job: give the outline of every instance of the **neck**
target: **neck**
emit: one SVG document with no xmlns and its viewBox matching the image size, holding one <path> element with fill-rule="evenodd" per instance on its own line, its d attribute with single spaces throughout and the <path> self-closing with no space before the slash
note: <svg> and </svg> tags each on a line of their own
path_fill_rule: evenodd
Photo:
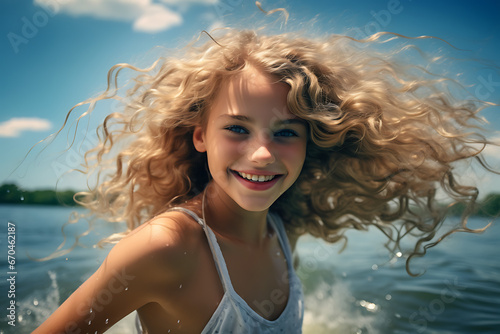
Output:
<svg viewBox="0 0 500 334">
<path fill-rule="evenodd" d="M 203 194 L 202 207 L 204 219 L 207 224 L 213 231 L 229 241 L 242 244 L 259 246 L 269 239 L 269 231 L 267 223 L 267 217 L 268 209 L 263 211 L 255 212 L 246 210 L 242 208 L 224 192 L 211 182 L 206 188 Z"/>
</svg>

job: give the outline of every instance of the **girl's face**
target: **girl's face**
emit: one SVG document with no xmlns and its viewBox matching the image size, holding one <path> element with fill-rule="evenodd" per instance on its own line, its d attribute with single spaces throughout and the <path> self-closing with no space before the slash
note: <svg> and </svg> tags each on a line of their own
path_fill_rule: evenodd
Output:
<svg viewBox="0 0 500 334">
<path fill-rule="evenodd" d="M 198 152 L 207 152 L 208 164 L 214 183 L 242 208 L 249 211 L 262 211 L 267 209 L 295 182 L 301 171 L 305 157 L 308 132 L 306 123 L 289 112 L 286 101 L 289 86 L 252 68 L 243 71 L 241 75 L 235 76 L 222 88 L 209 113 L 205 128 L 197 127 L 193 135 L 193 142 Z"/>
</svg>

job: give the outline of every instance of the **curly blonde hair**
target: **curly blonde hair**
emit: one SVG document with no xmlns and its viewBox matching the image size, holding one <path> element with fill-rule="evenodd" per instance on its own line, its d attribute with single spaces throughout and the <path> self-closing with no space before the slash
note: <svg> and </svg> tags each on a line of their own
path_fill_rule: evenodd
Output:
<svg viewBox="0 0 500 334">
<path fill-rule="evenodd" d="M 77 195 L 80 203 L 91 210 L 94 216 L 110 221 L 126 221 L 128 230 L 110 237 L 104 241 L 115 241 L 145 221 L 172 206 L 182 204 L 203 190 L 210 178 L 206 165 L 206 156 L 196 151 L 192 142 L 193 128 L 202 123 L 222 84 L 239 73 L 247 66 L 253 66 L 289 85 L 288 106 L 291 112 L 308 123 L 310 135 L 303 169 L 296 183 L 270 207 L 284 219 L 289 233 L 297 235 L 308 233 L 330 242 L 342 240 L 347 229 L 365 229 L 374 225 L 389 237 L 392 252 L 398 249 L 400 239 L 407 234 L 416 235 L 418 241 L 410 257 L 424 254 L 427 249 L 440 241 L 431 242 L 444 219 L 445 211 L 437 203 L 436 194 L 439 189 L 455 201 L 469 204 L 462 217 L 462 226 L 447 232 L 445 236 L 456 231 L 473 231 L 465 225 L 478 195 L 478 189 L 457 182 L 454 163 L 475 158 L 487 169 L 480 153 L 489 142 L 480 133 L 478 112 L 490 104 L 473 98 L 463 99 L 455 96 L 449 86 L 461 87 L 455 81 L 431 72 L 424 67 L 404 62 L 401 55 L 414 49 L 412 45 L 403 45 L 392 51 L 376 49 L 390 39 L 409 41 L 398 34 L 378 33 L 362 41 L 338 34 L 319 38 L 302 37 L 294 33 L 267 35 L 255 31 L 226 29 L 204 44 L 194 43 L 177 58 L 161 58 L 148 69 L 140 69 L 127 64 L 115 65 L 108 74 L 108 90 L 98 98 L 91 100 L 91 110 L 97 101 L 113 98 L 124 102 L 124 110 L 108 115 L 98 130 L 101 143 L 85 155 L 87 170 L 97 171 L 97 186 L 92 191 Z M 122 69 L 137 71 L 133 86 L 122 98 L 118 97 L 117 77 Z M 102 174 L 109 169 L 113 170 L 109 175 Z"/>
</svg>

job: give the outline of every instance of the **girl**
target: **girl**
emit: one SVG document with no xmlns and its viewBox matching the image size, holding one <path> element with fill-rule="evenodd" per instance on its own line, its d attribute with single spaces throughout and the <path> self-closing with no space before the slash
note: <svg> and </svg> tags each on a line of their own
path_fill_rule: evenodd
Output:
<svg viewBox="0 0 500 334">
<path fill-rule="evenodd" d="M 139 72 L 133 88 L 126 93 L 124 111 L 110 114 L 100 127 L 101 143 L 86 155 L 88 170 L 97 170 L 98 187 L 78 199 L 98 217 L 112 221 L 126 221 L 128 228 L 125 233 L 110 236 L 106 241 L 118 241 L 100 268 L 47 319 L 34 333 L 102 333 L 130 312 L 137 310 L 139 332 L 156 333 L 300 333 L 304 307 L 300 283 L 294 271 L 292 255 L 298 237 L 306 232 L 331 242 L 342 240 L 345 229 L 365 229 L 372 224 L 383 231 L 393 243 L 392 251 L 397 252 L 402 235 L 411 234 L 419 239 L 409 259 L 425 253 L 443 220 L 444 212 L 436 204 L 437 190 L 466 205 L 461 226 L 446 233 L 470 231 L 465 222 L 477 197 L 477 189 L 459 183 L 453 163 L 474 158 L 483 162 L 480 153 L 488 141 L 474 130 L 478 120 L 477 113 L 488 104 L 473 98 L 461 99 L 443 86 L 448 82 L 420 67 L 401 62 L 396 53 L 367 50 L 367 45 L 385 40 L 382 32 L 362 41 L 335 35 L 316 40 L 292 34 L 265 35 L 252 31 L 227 30 L 201 46 L 192 46 L 182 57 L 161 59 L 149 69 L 141 70 L 128 65 L 117 65 L 109 72 L 110 81 L 125 67 Z M 118 98 L 116 85 L 94 101 Z M 102 174 L 111 167 L 112 174 Z"/>
</svg>

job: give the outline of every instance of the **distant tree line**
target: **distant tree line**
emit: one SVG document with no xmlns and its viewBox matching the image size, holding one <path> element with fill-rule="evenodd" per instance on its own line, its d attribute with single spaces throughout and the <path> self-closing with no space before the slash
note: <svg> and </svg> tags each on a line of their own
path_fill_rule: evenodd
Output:
<svg viewBox="0 0 500 334">
<path fill-rule="evenodd" d="M 16 184 L 4 184 L 0 186 L 0 204 L 29 204 L 52 205 L 76 206 L 73 197 L 76 192 L 70 190 L 64 191 L 44 190 L 38 190 L 30 191 L 20 189 Z M 500 216 L 500 193 L 498 194 L 490 194 L 478 204 L 473 212 L 475 215 L 486 216 Z M 449 214 L 454 215 L 458 215 L 462 213 L 465 207 L 462 203 L 458 203 L 449 208 Z"/>
<path fill-rule="evenodd" d="M 482 216 L 486 216 L 493 217 L 500 216 L 500 193 L 493 193 L 495 194 L 490 194 L 486 196 L 483 200 L 476 204 L 476 206 L 473 211 L 474 215 Z M 448 212 L 452 215 L 460 215 L 465 209 L 465 204 L 461 203 L 457 203 L 452 206 Z"/>
<path fill-rule="evenodd" d="M 75 192 L 70 190 L 64 191 L 44 190 L 34 190 L 32 191 L 20 189 L 16 184 L 4 184 L 0 186 L 0 204 L 28 204 L 51 205 L 77 206 L 73 199 Z"/>
</svg>

